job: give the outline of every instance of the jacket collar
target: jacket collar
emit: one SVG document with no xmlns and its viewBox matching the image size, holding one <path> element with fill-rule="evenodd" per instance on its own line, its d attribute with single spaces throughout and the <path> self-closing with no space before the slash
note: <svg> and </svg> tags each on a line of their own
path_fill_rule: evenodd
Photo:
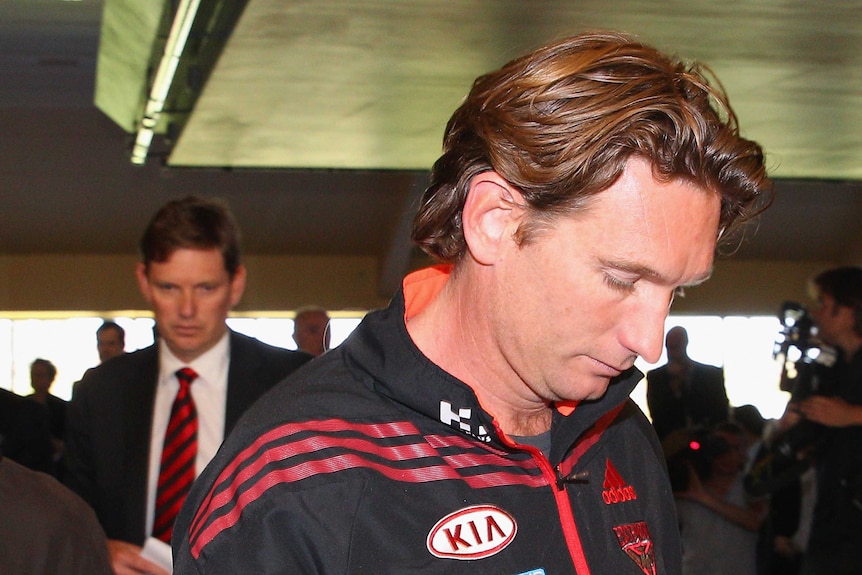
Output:
<svg viewBox="0 0 862 575">
<path fill-rule="evenodd" d="M 407 332 L 406 319 L 414 315 L 430 302 L 443 286 L 450 270 L 448 266 L 438 266 L 418 271 L 406 277 L 400 290 L 387 308 L 369 314 L 352 335 L 346 358 L 354 367 L 370 376 L 370 383 L 377 391 L 409 409 L 454 428 L 481 441 L 502 447 L 506 445 L 495 426 L 492 416 L 482 409 L 472 388 L 431 362 L 415 345 Z M 571 406 L 560 407 L 554 417 L 552 427 L 552 462 L 560 460 L 574 443 L 604 415 L 629 400 L 629 395 L 643 376 L 636 368 L 632 368 L 612 381 L 605 395 L 600 399 L 580 402 L 572 411 Z"/>
</svg>

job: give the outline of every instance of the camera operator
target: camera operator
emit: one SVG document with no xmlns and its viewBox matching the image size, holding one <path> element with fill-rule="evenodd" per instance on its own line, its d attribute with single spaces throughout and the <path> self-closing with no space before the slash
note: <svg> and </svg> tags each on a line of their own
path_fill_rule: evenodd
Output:
<svg viewBox="0 0 862 575">
<path fill-rule="evenodd" d="M 816 365 L 818 386 L 812 395 L 799 402 L 791 402 L 783 419 L 785 425 L 793 425 L 805 420 L 824 426 L 813 449 L 817 474 L 817 497 L 809 542 L 802 570 L 803 575 L 834 575 L 862 573 L 862 560 L 858 554 L 859 544 L 862 539 L 862 352 L 862 267 L 841 267 L 822 272 L 813 279 L 812 285 L 817 304 L 810 312 L 822 343 L 835 349 L 838 358 L 832 366 Z"/>
</svg>

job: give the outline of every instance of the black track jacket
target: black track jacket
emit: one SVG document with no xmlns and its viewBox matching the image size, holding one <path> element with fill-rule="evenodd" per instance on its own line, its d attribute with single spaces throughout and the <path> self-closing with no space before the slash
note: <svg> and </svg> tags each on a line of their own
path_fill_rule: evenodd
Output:
<svg viewBox="0 0 862 575">
<path fill-rule="evenodd" d="M 633 369 L 613 382 L 601 400 L 581 402 L 570 415 L 554 412 L 549 458 L 534 448 L 515 445 L 496 428 L 493 418 L 481 408 L 471 388 L 434 365 L 413 345 L 405 326 L 405 295 L 410 309 L 415 286 L 445 282 L 445 268 L 430 268 L 407 277 L 403 289 L 388 308 L 369 314 L 344 344 L 310 363 L 270 391 L 247 412 L 193 488 L 174 530 L 175 574 L 428 574 L 449 573 L 513 575 L 679 575 L 680 547 L 675 510 L 660 448 L 648 421 L 627 396 L 642 375 Z"/>
</svg>

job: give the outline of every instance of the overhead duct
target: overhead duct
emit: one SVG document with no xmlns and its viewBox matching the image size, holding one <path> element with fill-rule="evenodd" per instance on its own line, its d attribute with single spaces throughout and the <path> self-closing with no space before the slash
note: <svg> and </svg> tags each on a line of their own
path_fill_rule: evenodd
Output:
<svg viewBox="0 0 862 575">
<path fill-rule="evenodd" d="M 146 162 L 147 157 L 167 155 L 181 133 L 248 0 L 165 0 L 161 2 L 141 2 L 137 0 L 105 0 L 100 38 L 95 97 L 95 105 L 134 138 L 131 151 L 132 162 L 139 165 Z"/>
<path fill-rule="evenodd" d="M 140 121 L 131 155 L 132 164 L 144 165 L 160 117 L 163 110 L 181 57 L 185 47 L 200 4 L 200 0 L 181 0 L 173 19 L 169 35 L 150 90 L 143 116 Z"/>
</svg>

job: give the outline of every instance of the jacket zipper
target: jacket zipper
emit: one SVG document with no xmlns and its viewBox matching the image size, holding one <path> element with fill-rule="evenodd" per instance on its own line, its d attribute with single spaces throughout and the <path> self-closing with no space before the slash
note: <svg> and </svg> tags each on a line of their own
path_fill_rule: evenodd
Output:
<svg viewBox="0 0 862 575">
<path fill-rule="evenodd" d="M 553 492 L 566 544 L 575 568 L 577 575 L 590 575 L 590 570 L 584 553 L 571 505 L 562 476 L 552 468 L 548 459 L 540 450 L 532 446 L 516 444 L 507 437 L 494 420 L 494 425 L 497 429 L 498 437 L 506 444 L 513 448 L 521 449 L 529 452 L 534 460 L 538 465 L 543 475 L 548 482 Z"/>
<path fill-rule="evenodd" d="M 566 543 L 575 566 L 576 574 L 581 575 L 590 575 L 590 570 L 584 553 L 567 490 L 560 474 L 551 467 L 550 463 L 542 453 L 533 454 L 545 476 L 549 478 L 553 491 Z"/>
</svg>

